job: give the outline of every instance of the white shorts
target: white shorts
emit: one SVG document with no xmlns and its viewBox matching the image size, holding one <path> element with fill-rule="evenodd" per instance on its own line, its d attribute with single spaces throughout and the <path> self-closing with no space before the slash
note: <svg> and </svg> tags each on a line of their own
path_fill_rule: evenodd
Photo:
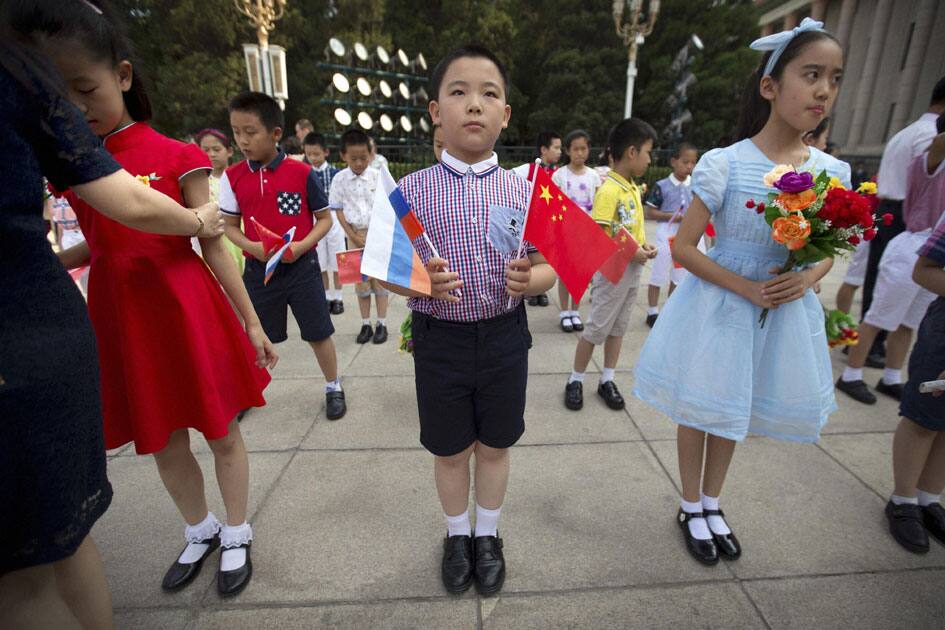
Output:
<svg viewBox="0 0 945 630">
<path fill-rule="evenodd" d="M 61 235 L 61 249 L 64 250 L 68 249 L 85 241 L 83 233 L 77 229 L 63 229 Z"/>
<path fill-rule="evenodd" d="M 673 259 L 668 237 L 677 235 L 679 224 L 675 222 L 671 225 L 666 222 L 661 222 L 656 231 L 656 246 L 658 250 L 657 256 L 653 261 L 649 283 L 650 286 L 666 287 L 670 282 L 678 286 L 689 273 L 685 268 L 675 266 Z M 704 237 L 697 246 L 700 251 L 706 252 Z"/>
<path fill-rule="evenodd" d="M 868 263 L 870 247 L 868 241 L 862 241 L 856 248 L 853 253 L 852 258 L 846 272 L 843 283 L 853 286 L 859 287 L 863 286 Z"/>
<path fill-rule="evenodd" d="M 330 215 L 332 219 L 332 226 L 327 234 L 318 243 L 316 247 L 320 269 L 324 272 L 328 271 L 337 272 L 338 268 L 336 254 L 346 249 L 345 233 L 335 215 L 335 211 L 330 211 Z"/>
<path fill-rule="evenodd" d="M 918 259 L 917 252 L 931 234 L 931 229 L 916 233 L 907 231 L 898 235 L 888 243 L 880 262 L 871 306 L 864 319 L 866 323 L 888 331 L 893 331 L 902 326 L 915 330 L 921 322 L 929 305 L 936 299 L 934 294 L 916 284 L 912 279 L 913 270 Z"/>
</svg>

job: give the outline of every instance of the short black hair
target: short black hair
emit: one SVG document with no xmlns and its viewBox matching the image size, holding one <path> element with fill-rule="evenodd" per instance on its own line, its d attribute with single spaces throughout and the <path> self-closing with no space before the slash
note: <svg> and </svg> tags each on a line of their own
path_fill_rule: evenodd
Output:
<svg viewBox="0 0 945 630">
<path fill-rule="evenodd" d="M 940 105 L 945 104 L 945 76 L 943 76 L 936 84 L 933 89 L 930 101 L 930 105 Z"/>
<path fill-rule="evenodd" d="M 240 111 L 255 114 L 267 130 L 271 131 L 277 128 L 284 129 L 284 114 L 275 99 L 263 93 L 247 91 L 238 94 L 231 99 L 228 108 L 229 112 Z"/>
<path fill-rule="evenodd" d="M 589 133 L 582 129 L 577 129 L 568 133 L 565 137 L 563 143 L 565 148 L 569 149 L 573 141 L 579 138 L 584 138 L 590 146 L 591 140 Z"/>
<path fill-rule="evenodd" d="M 623 120 L 612 128 L 608 137 L 607 147 L 614 160 L 620 160 L 629 147 L 633 146 L 640 150 L 648 139 L 655 143 L 657 139 L 657 133 L 651 125 L 639 118 L 632 117 Z"/>
<path fill-rule="evenodd" d="M 683 153 L 690 150 L 694 151 L 698 153 L 698 148 L 693 144 L 689 142 L 684 141 L 675 146 L 670 158 L 676 159 L 680 158 Z"/>
<path fill-rule="evenodd" d="M 327 150 L 328 146 L 323 135 L 314 131 L 312 131 L 305 136 L 302 142 L 303 146 L 320 146 L 322 149 Z"/>
<path fill-rule="evenodd" d="M 942 134 L 940 133 L 945 133 L 945 112 L 938 117 L 936 121 L 936 125 L 937 133 Z"/>
<path fill-rule="evenodd" d="M 541 148 L 550 148 L 554 139 L 561 139 L 561 135 L 552 130 L 544 130 L 539 133 L 536 142 L 536 147 L 540 154 Z"/>
<path fill-rule="evenodd" d="M 370 151 L 370 137 L 362 130 L 355 128 L 350 128 L 341 135 L 340 142 L 340 152 L 346 152 L 349 147 L 354 146 L 366 146 Z"/>
<path fill-rule="evenodd" d="M 462 58 L 485 58 L 494 64 L 498 70 L 503 83 L 504 97 L 507 103 L 509 96 L 509 76 L 505 65 L 486 47 L 476 44 L 467 44 L 451 51 L 437 63 L 432 72 L 430 80 L 432 100 L 439 100 L 439 93 L 443 79 L 450 65 L 455 61 Z"/>
<path fill-rule="evenodd" d="M 297 155 L 303 152 L 302 144 L 295 135 L 286 135 L 281 140 L 281 148 L 286 154 L 293 155 Z"/>
</svg>

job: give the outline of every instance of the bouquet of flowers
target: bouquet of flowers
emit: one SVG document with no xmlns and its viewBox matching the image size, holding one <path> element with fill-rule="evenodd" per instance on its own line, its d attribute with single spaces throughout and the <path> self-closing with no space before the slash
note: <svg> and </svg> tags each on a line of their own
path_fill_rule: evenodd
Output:
<svg viewBox="0 0 945 630">
<path fill-rule="evenodd" d="M 858 343 L 859 335 L 856 322 L 850 315 L 840 310 L 836 310 L 827 311 L 825 308 L 825 326 L 829 347 L 832 348 L 842 345 L 847 346 L 855 345 Z"/>
<path fill-rule="evenodd" d="M 776 189 L 769 193 L 766 202 L 748 201 L 745 206 L 763 215 L 772 229 L 771 238 L 787 247 L 790 255 L 779 273 L 785 273 L 799 266 L 812 264 L 854 250 L 860 242 L 872 240 L 877 234 L 873 212 L 877 204 L 875 183 L 865 182 L 856 192 L 845 188 L 837 178 L 832 178 L 824 170 L 818 175 L 805 171 L 799 172 L 789 165 L 779 165 L 764 176 L 764 185 Z M 764 308 L 759 321 L 763 328 L 769 310 Z M 887 226 L 894 218 L 888 213 L 882 217 Z"/>
<path fill-rule="evenodd" d="M 400 326 L 400 338 L 399 351 L 412 354 L 413 350 L 412 329 L 412 314 L 409 313 Z"/>
</svg>

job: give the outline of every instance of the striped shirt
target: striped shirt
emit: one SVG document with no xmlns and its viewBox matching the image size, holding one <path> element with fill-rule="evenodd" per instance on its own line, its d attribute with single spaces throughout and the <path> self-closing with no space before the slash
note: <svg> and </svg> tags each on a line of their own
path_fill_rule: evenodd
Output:
<svg viewBox="0 0 945 630">
<path fill-rule="evenodd" d="M 928 258 L 945 267 L 945 216 L 943 216 L 929 238 L 918 251 L 919 256 Z"/>
<path fill-rule="evenodd" d="M 324 161 L 320 167 L 312 166 L 312 168 L 322 189 L 325 194 L 326 198 L 330 195 L 331 183 L 333 179 L 341 170 Z"/>
<path fill-rule="evenodd" d="M 518 308 L 522 298 L 515 298 L 509 305 L 509 295 L 506 289 L 506 272 L 509 262 L 517 258 L 530 191 L 528 182 L 499 167 L 495 153 L 488 159 L 472 165 L 460 161 L 444 150 L 439 164 L 405 176 L 399 183 L 401 192 L 421 223 L 441 258 L 448 261 L 450 270 L 457 272 L 464 285 L 459 291 L 461 301 L 453 303 L 427 298 L 411 298 L 407 305 L 412 309 L 442 320 L 470 322 L 492 318 Z M 413 242 L 422 260 L 425 264 L 434 254 L 421 236 Z M 527 253 L 535 252 L 535 248 L 526 242 Z"/>
</svg>

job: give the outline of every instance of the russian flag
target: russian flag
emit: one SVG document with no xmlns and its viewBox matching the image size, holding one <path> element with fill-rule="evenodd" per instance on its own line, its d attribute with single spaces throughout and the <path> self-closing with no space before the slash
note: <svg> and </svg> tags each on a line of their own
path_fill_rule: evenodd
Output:
<svg viewBox="0 0 945 630">
<path fill-rule="evenodd" d="M 412 240 L 422 235 L 424 230 L 386 168 L 382 168 L 379 174 L 366 243 L 362 255 L 361 274 L 428 295 L 431 293 L 431 280 L 412 244 Z"/>
</svg>

